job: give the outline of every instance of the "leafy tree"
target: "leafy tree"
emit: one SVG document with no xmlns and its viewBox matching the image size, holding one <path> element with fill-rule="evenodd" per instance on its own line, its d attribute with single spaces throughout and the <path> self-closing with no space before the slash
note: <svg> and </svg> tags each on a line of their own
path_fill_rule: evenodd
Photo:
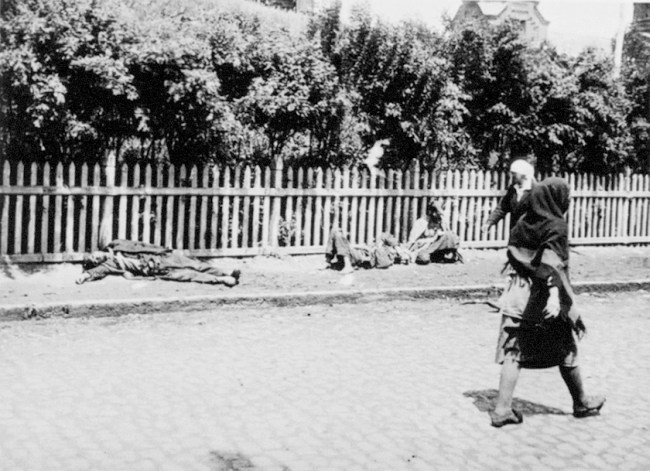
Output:
<svg viewBox="0 0 650 471">
<path fill-rule="evenodd" d="M 383 165 L 402 167 L 416 158 L 431 166 L 441 162 L 451 163 L 455 160 L 452 155 L 457 154 L 460 160 L 472 153 L 467 134 L 462 129 L 467 110 L 462 101 L 464 94 L 462 90 L 451 83 L 448 78 L 448 61 L 442 56 L 435 53 L 441 49 L 442 38 L 418 23 L 405 23 L 393 26 L 374 20 L 366 10 L 357 10 L 350 26 L 342 30 L 334 55 L 341 81 L 349 88 L 357 91 L 359 98 L 356 106 L 360 113 L 368 116 L 369 128 L 368 133 L 362 136 L 369 145 L 377 139 L 390 138 L 391 144 L 383 160 Z"/>
<path fill-rule="evenodd" d="M 253 80 L 248 94 L 238 101 L 238 108 L 243 122 L 261 129 L 268 140 L 270 160 L 283 154 L 284 146 L 299 134 L 307 134 L 308 144 L 304 146 L 302 157 L 319 158 L 326 163 L 336 156 L 340 147 L 339 132 L 349 104 L 344 92 L 340 89 L 334 69 L 324 58 L 318 45 L 313 42 L 296 42 L 285 35 L 279 35 L 261 47 L 267 47 L 266 73 L 258 76 Z M 292 157 L 301 157 L 293 153 Z"/>
<path fill-rule="evenodd" d="M 633 143 L 634 153 L 638 157 L 631 166 L 638 170 L 650 171 L 650 89 L 649 85 L 650 79 L 650 42 L 645 35 L 633 27 L 625 36 L 624 45 L 622 76 L 625 88 L 632 105 L 630 112 L 627 119 Z"/>
<path fill-rule="evenodd" d="M 35 0 L 19 6 L 17 12 L 8 16 L 0 25 L 3 47 L 0 53 L 0 74 L 5 85 L 6 101 L 2 110 L 5 126 L 2 137 L 8 157 L 23 158 L 27 156 L 43 159 L 63 160 L 73 158 L 97 159 L 111 139 L 119 139 L 125 132 L 124 117 L 129 115 L 136 93 L 131 84 L 131 78 L 119 58 L 120 47 L 128 45 L 133 39 L 126 28 L 112 15 L 92 2 Z"/>
</svg>

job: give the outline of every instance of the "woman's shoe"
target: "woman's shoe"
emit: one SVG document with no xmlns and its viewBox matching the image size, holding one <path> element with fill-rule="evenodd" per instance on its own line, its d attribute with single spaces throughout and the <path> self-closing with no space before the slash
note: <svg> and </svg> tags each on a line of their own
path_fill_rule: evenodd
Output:
<svg viewBox="0 0 650 471">
<path fill-rule="evenodd" d="M 511 409 L 511 411 L 503 415 L 496 414 L 494 411 L 490 411 L 489 413 L 491 420 L 491 425 L 494 427 L 499 428 L 506 425 L 513 424 L 521 424 L 523 421 L 523 415 L 518 411 Z"/>
<path fill-rule="evenodd" d="M 579 418 L 583 418 L 598 415 L 600 414 L 600 410 L 603 406 L 606 400 L 605 396 L 589 396 L 584 404 L 580 405 L 574 405 L 573 412 L 574 417 Z"/>
</svg>

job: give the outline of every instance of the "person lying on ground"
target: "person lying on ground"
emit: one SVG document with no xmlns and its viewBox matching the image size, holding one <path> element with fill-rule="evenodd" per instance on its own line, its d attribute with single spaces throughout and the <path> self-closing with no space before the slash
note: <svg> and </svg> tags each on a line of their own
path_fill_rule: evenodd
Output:
<svg viewBox="0 0 650 471">
<path fill-rule="evenodd" d="M 442 215 L 440 210 L 434 202 L 430 202 L 427 206 L 425 216 L 416 220 L 410 232 L 407 244 L 408 250 L 412 253 L 412 257 L 416 264 L 427 264 L 433 262 L 451 262 L 462 261 L 462 258 L 458 252 L 459 242 L 458 236 L 450 230 L 444 227 L 442 220 Z"/>
<path fill-rule="evenodd" d="M 517 222 L 511 232 L 508 247 L 508 262 L 511 269 L 510 282 L 499 301 L 502 318 L 498 338 L 496 362 L 502 365 L 498 396 L 494 410 L 490 412 L 491 422 L 494 427 L 521 423 L 524 419 L 520 412 L 512 408 L 513 394 L 521 368 L 547 368 L 557 366 L 573 400 L 573 415 L 577 418 L 598 415 L 605 401 L 604 396 L 586 396 L 578 363 L 577 341 L 585 332 L 585 325 L 574 304 L 575 299 L 569 278 L 569 254 L 568 227 L 564 217 L 569 205 L 569 187 L 565 181 L 559 178 L 549 178 L 531 188 L 528 211 Z"/>
<path fill-rule="evenodd" d="M 325 255 L 328 268 L 339 269 L 343 273 L 351 273 L 356 268 L 387 268 L 397 263 L 409 264 L 410 254 L 398 245 L 394 237 L 387 233 L 382 233 L 377 243 L 371 244 L 352 244 L 340 228 L 333 228 L 330 232 L 326 247 Z"/>
<path fill-rule="evenodd" d="M 212 264 L 207 263 L 173 250 L 151 244 L 122 240 L 116 240 L 107 245 L 107 252 L 94 252 L 84 259 L 84 273 L 76 280 L 77 284 L 102 279 L 109 275 L 120 275 L 130 279 L 137 278 L 154 278 L 171 281 L 204 283 L 211 284 L 223 284 L 230 287 L 238 285 L 241 274 L 241 270 L 234 270 L 226 271 Z"/>
<path fill-rule="evenodd" d="M 510 214 L 510 231 L 514 227 L 517 222 L 525 213 L 527 200 L 535 180 L 534 176 L 535 172 L 533 165 L 524 159 L 518 159 L 513 161 L 510 167 L 511 184 L 508 188 L 506 193 L 489 216 L 487 221 L 482 227 L 482 232 L 485 233 L 489 230 L 491 226 L 494 226 L 508 214 Z"/>
</svg>

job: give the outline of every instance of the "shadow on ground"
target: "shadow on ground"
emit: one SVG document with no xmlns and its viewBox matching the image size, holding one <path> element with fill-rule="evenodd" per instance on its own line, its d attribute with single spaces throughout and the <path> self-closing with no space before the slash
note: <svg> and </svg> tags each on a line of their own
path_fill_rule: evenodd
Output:
<svg viewBox="0 0 650 471">
<path fill-rule="evenodd" d="M 255 466 L 250 459 L 241 453 L 225 452 L 212 451 L 210 453 L 211 471 L 261 471 L 261 468 Z M 280 471 L 290 471 L 288 467 L 282 466 Z"/>
<path fill-rule="evenodd" d="M 513 408 L 525 415 L 552 414 L 553 415 L 567 415 L 568 413 L 560 409 L 536 403 L 522 399 L 513 398 Z M 482 412 L 487 412 L 493 410 L 496 402 L 498 391 L 493 389 L 487 389 L 489 390 L 471 391 L 464 392 L 463 395 L 474 399 L 473 404 Z"/>
</svg>

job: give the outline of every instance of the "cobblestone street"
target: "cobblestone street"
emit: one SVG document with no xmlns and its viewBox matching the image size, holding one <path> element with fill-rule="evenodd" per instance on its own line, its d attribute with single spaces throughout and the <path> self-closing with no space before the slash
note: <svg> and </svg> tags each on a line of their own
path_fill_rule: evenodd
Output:
<svg viewBox="0 0 650 471">
<path fill-rule="evenodd" d="M 499 367 L 493 363 L 499 317 L 488 305 L 426 300 L 352 305 L 240 308 L 221 311 L 95 319 L 53 319 L 0 324 L 0 470 L 82 470 L 284 470 L 435 470 L 498 469 L 645 470 L 650 468 L 650 405 L 645 394 L 650 388 L 650 294 L 641 292 L 615 295 L 582 295 L 578 297 L 589 331 L 579 347 L 587 391 L 608 396 L 602 416 L 580 420 L 571 417 L 571 400 L 557 370 L 523 371 L 515 395 L 515 406 L 524 411 L 524 424 L 496 429 L 490 426 L 487 412 L 498 386 Z"/>
</svg>

